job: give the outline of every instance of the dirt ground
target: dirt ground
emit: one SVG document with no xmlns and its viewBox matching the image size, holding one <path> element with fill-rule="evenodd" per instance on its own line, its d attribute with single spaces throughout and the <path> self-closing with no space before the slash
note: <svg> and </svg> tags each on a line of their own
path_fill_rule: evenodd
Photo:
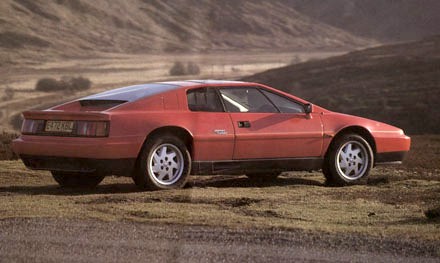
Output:
<svg viewBox="0 0 440 263">
<path fill-rule="evenodd" d="M 440 194 L 440 180 L 427 175 L 427 179 L 422 179 L 425 175 L 419 173 L 388 169 L 375 169 L 368 185 L 338 188 L 326 187 L 320 173 L 289 173 L 272 182 L 255 182 L 244 177 L 224 176 L 200 177 L 192 177 L 186 189 L 154 192 L 139 192 L 129 178 L 108 177 L 97 189 L 73 189 L 67 190 L 59 188 L 47 172 L 27 171 L 19 161 L 2 161 L 0 173 L 1 182 L 0 191 L 0 218 L 56 217 L 76 219 L 99 219 L 105 221 L 119 221 L 124 220 L 149 223 L 217 226 L 232 227 L 282 229 L 300 229 L 333 233 L 360 233 L 374 236 L 405 237 L 429 240 L 440 240 L 440 226 L 438 220 L 426 218 L 424 212 L 439 206 Z"/>
<path fill-rule="evenodd" d="M 266 261 L 270 260 L 285 261 L 294 258 L 301 261 L 370 261 L 439 261 L 440 255 L 440 137 L 436 135 L 424 136 L 413 136 L 413 147 L 404 165 L 397 167 L 375 167 L 366 185 L 346 187 L 329 187 L 325 185 L 324 178 L 320 172 L 307 172 L 285 173 L 274 181 L 253 181 L 243 176 L 215 176 L 191 177 L 186 188 L 168 191 L 142 192 L 135 187 L 130 178 L 107 177 L 96 189 L 61 189 L 53 180 L 49 172 L 27 170 L 20 161 L 0 161 L 0 258 L 15 261 L 25 261 L 36 256 L 36 261 L 88 261 L 87 253 L 103 255 L 95 261 L 131 261 L 140 256 L 157 255 L 156 261 L 176 257 L 176 261 L 212 261 L 227 260 Z M 84 251 L 83 256 L 74 259 L 73 251 Z M 113 251 L 114 258 L 106 254 L 109 249 Z M 202 255 L 200 250 L 208 251 Z"/>
<path fill-rule="evenodd" d="M 330 234 L 294 230 L 246 229 L 227 229 L 219 227 L 167 225 L 155 225 L 128 221 L 106 222 L 95 220 L 72 220 L 60 218 L 15 218 L 0 220 L 0 261 L 15 262 L 175 262 L 438 262 L 438 242 L 429 241 L 421 242 L 409 239 L 394 240 L 382 237 L 369 237 L 360 235 Z"/>
</svg>

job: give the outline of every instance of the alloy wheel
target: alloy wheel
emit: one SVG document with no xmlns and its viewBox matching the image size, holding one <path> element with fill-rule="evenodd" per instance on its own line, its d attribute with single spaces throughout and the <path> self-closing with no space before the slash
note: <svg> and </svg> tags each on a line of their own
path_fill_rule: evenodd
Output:
<svg viewBox="0 0 440 263">
<path fill-rule="evenodd" d="M 349 181 L 353 181 L 358 179 L 362 177 L 365 173 L 368 167 L 369 163 L 369 156 L 367 150 L 363 144 L 357 141 L 348 141 L 340 147 L 335 160 L 336 167 L 340 175 Z"/>
<path fill-rule="evenodd" d="M 184 168 L 184 162 L 183 155 L 179 148 L 172 144 L 161 144 L 156 147 L 153 151 L 148 162 L 148 168 L 152 177 L 158 184 L 166 186 L 171 185 L 178 181 L 182 175 Z"/>
</svg>

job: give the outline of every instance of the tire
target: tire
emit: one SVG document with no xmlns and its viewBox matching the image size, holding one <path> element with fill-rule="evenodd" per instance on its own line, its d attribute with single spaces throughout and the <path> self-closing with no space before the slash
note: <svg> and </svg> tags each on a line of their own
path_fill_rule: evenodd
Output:
<svg viewBox="0 0 440 263">
<path fill-rule="evenodd" d="M 363 138 L 356 134 L 346 134 L 336 139 L 331 145 L 326 156 L 322 170 L 327 180 L 327 185 L 338 186 L 361 184 L 365 183 L 372 167 L 374 162 L 374 157 L 372 149 L 368 142 Z"/>
<path fill-rule="evenodd" d="M 178 138 L 172 135 L 164 135 L 162 136 L 154 137 L 145 144 L 138 159 L 138 164 L 133 179 L 136 185 L 143 190 L 158 190 L 182 188 L 186 183 L 191 170 L 191 157 L 185 144 Z"/>
<path fill-rule="evenodd" d="M 259 172 L 261 173 L 250 173 L 245 175 L 249 178 L 249 179 L 263 181 L 271 181 L 276 179 L 281 173 L 279 172 L 269 172 L 265 173 Z"/>
<path fill-rule="evenodd" d="M 99 175 L 87 173 L 69 172 L 51 171 L 52 175 L 54 179 L 61 187 L 72 188 L 79 188 L 83 187 L 90 188 L 94 188 L 104 179 L 105 175 Z"/>
</svg>

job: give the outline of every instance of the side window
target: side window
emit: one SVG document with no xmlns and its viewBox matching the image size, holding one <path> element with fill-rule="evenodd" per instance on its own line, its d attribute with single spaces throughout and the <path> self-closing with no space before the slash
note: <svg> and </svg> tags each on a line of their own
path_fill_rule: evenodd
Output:
<svg viewBox="0 0 440 263">
<path fill-rule="evenodd" d="M 280 111 L 282 113 L 304 113 L 304 107 L 300 104 L 286 98 L 280 95 L 274 94 L 276 93 L 269 92 L 265 90 L 261 90 L 275 105 Z"/>
<path fill-rule="evenodd" d="M 219 97 L 214 88 L 200 88 L 198 89 L 192 89 L 187 92 L 188 108 L 192 111 L 217 112 L 224 112 L 223 107 L 219 98 Z"/>
<path fill-rule="evenodd" d="M 228 112 L 243 112 L 266 113 L 270 113 L 279 112 L 276 108 L 258 89 L 250 87 L 232 87 L 230 88 L 224 88 L 220 89 L 220 92 L 225 105 Z"/>
</svg>

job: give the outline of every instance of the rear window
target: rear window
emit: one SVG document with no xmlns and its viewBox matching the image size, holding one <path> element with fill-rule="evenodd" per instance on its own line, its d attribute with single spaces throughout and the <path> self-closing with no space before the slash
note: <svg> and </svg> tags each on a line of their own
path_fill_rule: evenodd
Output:
<svg viewBox="0 0 440 263">
<path fill-rule="evenodd" d="M 124 103 L 128 101 L 120 100 L 80 100 L 81 110 L 82 111 L 101 111 L 109 109 Z"/>
<path fill-rule="evenodd" d="M 150 84 L 147 84 L 130 86 L 111 90 L 100 93 L 83 98 L 80 100 L 106 100 L 108 101 L 115 100 L 131 102 L 139 99 L 151 96 L 173 90 L 177 89 L 181 86 L 172 84 L 158 83 L 154 83 Z"/>
<path fill-rule="evenodd" d="M 188 108 L 192 111 L 218 112 L 224 112 L 219 96 L 214 88 L 200 88 L 198 89 L 193 89 L 188 91 L 187 94 L 188 104 Z"/>
</svg>

